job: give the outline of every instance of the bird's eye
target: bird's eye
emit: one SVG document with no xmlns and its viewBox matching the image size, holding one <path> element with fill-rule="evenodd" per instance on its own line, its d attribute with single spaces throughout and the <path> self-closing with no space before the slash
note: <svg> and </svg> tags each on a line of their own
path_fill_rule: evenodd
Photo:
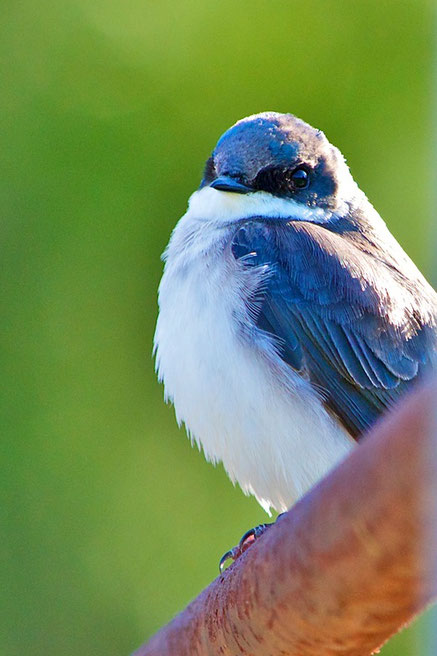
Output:
<svg viewBox="0 0 437 656">
<path fill-rule="evenodd" d="M 292 172 L 290 177 L 295 188 L 300 189 L 306 188 L 309 183 L 309 175 L 306 169 L 302 167 L 298 167 Z"/>
<path fill-rule="evenodd" d="M 259 171 L 253 183 L 254 188 L 271 193 L 275 195 L 280 195 L 289 196 L 307 187 L 310 182 L 310 174 L 307 167 L 302 165 L 293 169 L 289 169 L 284 167 L 267 167 Z"/>
</svg>

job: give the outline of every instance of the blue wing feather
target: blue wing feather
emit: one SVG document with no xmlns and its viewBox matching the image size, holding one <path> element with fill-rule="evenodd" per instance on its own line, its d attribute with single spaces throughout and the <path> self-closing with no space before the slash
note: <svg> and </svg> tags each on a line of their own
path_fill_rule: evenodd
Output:
<svg viewBox="0 0 437 656">
<path fill-rule="evenodd" d="M 368 244 L 367 251 L 360 249 L 343 234 L 337 234 L 323 226 L 299 221 L 282 222 L 255 219 L 242 223 L 233 238 L 231 247 L 235 258 L 245 267 L 265 267 L 266 274 L 255 320 L 258 328 L 272 335 L 279 345 L 281 357 L 295 370 L 305 375 L 324 392 L 325 402 L 354 436 L 358 437 L 417 380 L 435 363 L 437 352 L 437 296 L 422 278 L 404 280 L 402 271 L 398 271 L 376 247 L 374 254 Z"/>
</svg>

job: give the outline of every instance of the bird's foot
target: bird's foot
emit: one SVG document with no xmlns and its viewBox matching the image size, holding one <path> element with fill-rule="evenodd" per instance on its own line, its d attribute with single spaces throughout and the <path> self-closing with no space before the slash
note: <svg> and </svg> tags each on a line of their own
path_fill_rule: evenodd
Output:
<svg viewBox="0 0 437 656">
<path fill-rule="evenodd" d="M 220 573 L 224 571 L 226 563 L 230 560 L 233 562 L 239 558 L 260 536 L 266 532 L 268 528 L 272 526 L 274 522 L 272 523 L 267 523 L 259 525 L 246 531 L 240 540 L 237 546 L 234 547 L 225 553 L 219 561 L 219 565 Z M 282 517 L 286 513 L 282 513 L 277 517 L 276 521 Z"/>
<path fill-rule="evenodd" d="M 221 573 L 224 570 L 226 563 L 230 560 L 234 561 L 242 555 L 254 542 L 258 538 L 273 524 L 268 523 L 266 524 L 261 524 L 246 531 L 237 545 L 225 553 L 219 561 L 219 568 Z"/>
</svg>

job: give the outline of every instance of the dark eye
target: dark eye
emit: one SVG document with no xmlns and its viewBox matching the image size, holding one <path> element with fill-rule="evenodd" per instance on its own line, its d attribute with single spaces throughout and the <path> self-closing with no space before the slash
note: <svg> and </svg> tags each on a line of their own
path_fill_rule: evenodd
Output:
<svg viewBox="0 0 437 656">
<path fill-rule="evenodd" d="M 309 175 L 306 169 L 302 167 L 298 167 L 291 173 L 290 177 L 295 188 L 302 189 L 307 187 L 309 183 Z"/>
</svg>

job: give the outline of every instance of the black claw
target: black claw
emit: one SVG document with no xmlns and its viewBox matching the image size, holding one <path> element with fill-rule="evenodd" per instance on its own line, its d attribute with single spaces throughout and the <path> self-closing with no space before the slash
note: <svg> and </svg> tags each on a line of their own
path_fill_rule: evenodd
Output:
<svg viewBox="0 0 437 656">
<path fill-rule="evenodd" d="M 244 544 L 252 535 L 255 540 L 262 535 L 272 524 L 268 523 L 266 524 L 261 524 L 255 527 L 248 530 L 242 537 L 239 543 L 240 550 L 244 545 Z"/>
<path fill-rule="evenodd" d="M 241 548 L 248 538 L 252 536 L 255 536 L 255 532 L 257 527 L 254 527 L 245 532 L 241 538 L 239 542 L 239 547 Z"/>
<path fill-rule="evenodd" d="M 234 559 L 234 552 L 235 548 L 226 552 L 221 558 L 219 562 L 219 570 L 221 574 L 224 570 L 225 565 L 228 560 L 233 559 Z"/>
<path fill-rule="evenodd" d="M 274 524 L 270 523 L 267 523 L 265 524 L 261 524 L 248 530 L 242 537 L 238 545 L 225 553 L 219 561 L 219 567 L 220 573 L 222 573 L 228 560 L 236 561 L 251 545 L 258 538 L 271 526 Z M 276 520 L 277 521 L 287 514 L 286 512 L 279 514 Z"/>
<path fill-rule="evenodd" d="M 234 561 L 241 556 L 254 541 L 258 538 L 273 524 L 268 523 L 266 524 L 261 524 L 248 530 L 242 537 L 238 545 L 225 553 L 221 558 L 219 562 L 219 567 L 220 573 L 222 573 L 228 560 L 232 560 Z"/>
</svg>

